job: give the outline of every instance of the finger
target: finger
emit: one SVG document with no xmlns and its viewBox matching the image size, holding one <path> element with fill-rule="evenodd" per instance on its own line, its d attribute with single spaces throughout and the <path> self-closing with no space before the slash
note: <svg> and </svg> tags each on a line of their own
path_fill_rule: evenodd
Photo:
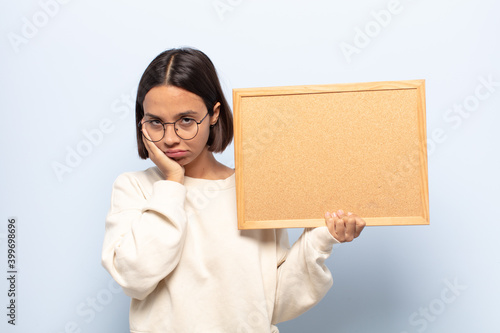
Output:
<svg viewBox="0 0 500 333">
<path fill-rule="evenodd" d="M 143 134 L 143 141 L 146 147 L 146 148 L 151 155 L 155 156 L 157 152 L 157 149 L 159 149 L 154 142 L 150 141 L 151 139 L 145 127 L 143 125 L 142 130 Z"/>
<path fill-rule="evenodd" d="M 354 237 L 358 237 L 366 225 L 366 222 L 361 218 L 357 216 L 355 217 L 356 223 L 356 229 Z"/>
<path fill-rule="evenodd" d="M 149 134 L 144 126 L 142 128 L 143 137 L 143 141 L 147 143 L 147 147 L 148 145 L 153 143 L 149 135 Z"/>
<path fill-rule="evenodd" d="M 338 237 L 337 240 L 341 241 L 339 242 L 344 242 L 345 240 L 345 223 L 343 219 L 341 218 L 337 218 L 335 221 L 335 232 Z"/>
<path fill-rule="evenodd" d="M 331 213 L 327 211 L 324 216 L 325 217 L 325 221 L 327 221 L 332 218 L 332 217 Z"/>
<path fill-rule="evenodd" d="M 336 224 L 339 220 L 337 214 L 334 212 L 330 213 L 328 211 L 325 215 L 326 220 L 326 224 L 330 233 L 337 241 L 342 242 L 343 242 L 344 236 L 343 234 L 338 234 L 336 230 Z"/>
<path fill-rule="evenodd" d="M 151 142 L 149 141 L 143 136 L 142 140 L 143 140 L 144 145 L 148 153 L 149 158 L 153 159 L 154 157 L 154 152 L 153 152 L 151 147 L 150 146 Z"/>
<path fill-rule="evenodd" d="M 344 218 L 346 222 L 345 241 L 348 242 L 352 241 L 355 237 L 356 227 L 356 220 L 354 216 L 350 215 L 345 217 Z"/>
<path fill-rule="evenodd" d="M 144 123 L 143 123 L 141 128 L 142 132 L 147 139 L 150 140 L 151 140 L 151 139 L 148 132 L 147 131 L 147 130 L 144 125 Z"/>
<path fill-rule="evenodd" d="M 354 236 L 354 238 L 357 238 L 360 234 L 366 225 L 366 222 L 360 217 L 356 214 L 349 212 L 346 214 L 350 217 L 354 217 L 356 221 L 356 226 Z"/>
</svg>

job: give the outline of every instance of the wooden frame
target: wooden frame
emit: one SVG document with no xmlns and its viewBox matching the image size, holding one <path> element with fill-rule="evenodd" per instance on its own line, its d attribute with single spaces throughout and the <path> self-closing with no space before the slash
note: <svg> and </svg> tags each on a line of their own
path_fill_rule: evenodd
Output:
<svg viewBox="0 0 500 333">
<path fill-rule="evenodd" d="M 238 229 L 249 229 L 315 227 L 325 225 L 324 212 L 341 209 L 354 212 L 365 219 L 368 225 L 400 225 L 429 224 L 428 185 L 424 80 L 411 80 L 367 83 L 233 89 L 235 141 L 234 145 L 235 153 Z"/>
</svg>

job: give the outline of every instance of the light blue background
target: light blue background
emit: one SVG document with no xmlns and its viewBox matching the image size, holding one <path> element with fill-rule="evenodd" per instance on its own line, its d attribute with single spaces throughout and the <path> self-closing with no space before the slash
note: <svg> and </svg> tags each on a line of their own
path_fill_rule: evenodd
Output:
<svg viewBox="0 0 500 333">
<path fill-rule="evenodd" d="M 282 332 L 455 332 L 500 332 L 500 246 L 497 239 L 500 232 L 500 160 L 499 153 L 500 131 L 500 45 L 498 41 L 500 4 L 497 0 L 461 1 L 400 0 L 395 6 L 393 1 L 244 1 L 240 0 L 142 1 L 72 1 L 54 6 L 54 0 L 4 2 L 0 11 L 1 135 L 2 159 L 0 166 L 0 266 L 6 275 L 6 247 L 7 217 L 18 217 L 18 293 L 18 314 L 16 327 L 6 324 L 7 280 L 0 281 L 1 332 L 128 332 L 128 298 L 118 291 L 99 261 L 112 182 L 122 172 L 148 168 L 152 162 L 140 160 L 136 153 L 133 100 L 139 78 L 150 61 L 164 49 L 189 45 L 203 50 L 215 63 L 230 103 L 232 88 L 420 79 L 426 79 L 427 128 L 429 139 L 436 129 L 441 137 L 429 151 L 430 226 L 370 227 L 355 242 L 338 246 L 327 262 L 334 276 L 334 286 L 318 306 L 299 318 L 279 325 Z M 65 163 L 69 151 L 78 147 L 89 153 L 58 179 L 53 163 Z M 372 36 L 369 43 L 347 58 L 341 49 L 342 43 L 354 44 L 358 31 L 367 28 Z M 90 147 L 84 133 L 97 129 L 104 120 L 106 133 Z M 398 9 L 381 25 L 372 13 L 394 7 Z M 478 104 L 464 116 L 449 110 L 477 100 Z M 233 145 L 216 158 L 233 167 Z M 481 82 L 489 79 L 496 83 L 487 90 Z M 37 22 L 37 31 L 22 27 Z M 483 94 L 482 100 L 474 99 L 477 89 Z M 301 230 L 290 230 L 292 240 Z M 419 314 L 430 307 L 428 318 Z M 458 290 L 450 289 L 449 284 L 460 285 Z"/>
</svg>

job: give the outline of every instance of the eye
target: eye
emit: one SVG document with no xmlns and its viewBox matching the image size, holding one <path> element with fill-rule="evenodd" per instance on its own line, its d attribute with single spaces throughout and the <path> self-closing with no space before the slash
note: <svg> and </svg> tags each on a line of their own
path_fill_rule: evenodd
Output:
<svg viewBox="0 0 500 333">
<path fill-rule="evenodd" d="M 148 121 L 149 124 L 156 127 L 157 126 L 162 126 L 162 122 L 159 120 L 156 119 Z"/>
<path fill-rule="evenodd" d="M 180 125 L 187 126 L 188 126 L 194 123 L 195 121 L 194 119 L 186 117 L 184 117 L 179 120 Z"/>
</svg>

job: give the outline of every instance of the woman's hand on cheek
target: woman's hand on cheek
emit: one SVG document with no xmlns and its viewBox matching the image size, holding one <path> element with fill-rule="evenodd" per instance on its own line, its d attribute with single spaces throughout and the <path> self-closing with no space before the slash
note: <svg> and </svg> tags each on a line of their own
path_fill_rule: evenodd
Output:
<svg viewBox="0 0 500 333">
<path fill-rule="evenodd" d="M 332 236 L 340 242 L 350 242 L 355 238 L 359 236 L 366 224 L 364 220 L 355 214 L 351 213 L 345 214 L 341 209 L 336 212 L 325 212 L 325 221 L 328 228 Z"/>
<path fill-rule="evenodd" d="M 165 155 L 163 151 L 156 146 L 156 144 L 146 139 L 145 137 L 150 138 L 147 130 L 143 127 L 142 131 L 144 135 L 142 139 L 146 148 L 148 152 L 149 157 L 158 167 L 163 174 L 166 180 L 171 180 L 183 183 L 185 171 L 184 167 L 174 160 Z"/>
</svg>

